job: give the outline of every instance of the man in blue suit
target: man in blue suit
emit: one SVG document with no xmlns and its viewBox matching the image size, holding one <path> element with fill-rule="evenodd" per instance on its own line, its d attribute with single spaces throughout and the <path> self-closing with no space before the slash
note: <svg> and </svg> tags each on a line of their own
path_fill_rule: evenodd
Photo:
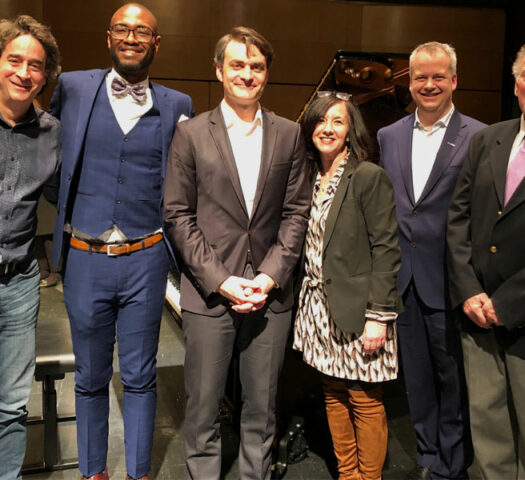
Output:
<svg viewBox="0 0 525 480">
<path fill-rule="evenodd" d="M 76 406 L 79 465 L 83 478 L 108 479 L 106 464 L 108 438 L 109 392 L 115 336 L 118 342 L 120 370 L 124 390 L 123 410 L 127 479 L 148 478 L 156 405 L 156 357 L 161 316 L 169 261 L 167 247 L 163 240 L 161 211 L 166 160 L 176 123 L 193 115 L 192 102 L 188 96 L 148 81 L 148 70 L 160 43 L 155 16 L 141 4 L 126 4 L 114 13 L 107 34 L 107 43 L 113 62 L 113 69 L 73 72 L 61 75 L 51 103 L 51 112 L 62 121 L 63 162 L 54 245 L 57 262 L 64 244 L 65 250 L 64 296 L 70 320 L 76 364 Z"/>
<path fill-rule="evenodd" d="M 449 303 L 445 259 L 445 239 L 448 208 L 459 171 L 467 152 L 470 137 L 485 125 L 459 113 L 453 105 L 452 96 L 457 84 L 455 51 L 450 45 L 429 41 L 415 48 L 410 57 L 410 91 L 417 108 L 416 112 L 379 131 L 378 136 L 381 152 L 381 163 L 391 178 L 394 187 L 402 256 L 402 264 L 398 279 L 398 286 L 403 295 L 405 311 L 398 319 L 398 334 L 404 375 L 411 417 L 416 433 L 418 466 L 408 474 L 408 479 L 422 479 L 435 478 L 452 479 L 467 478 L 466 470 L 471 460 L 471 449 L 459 334 L 455 319 Z"/>
</svg>

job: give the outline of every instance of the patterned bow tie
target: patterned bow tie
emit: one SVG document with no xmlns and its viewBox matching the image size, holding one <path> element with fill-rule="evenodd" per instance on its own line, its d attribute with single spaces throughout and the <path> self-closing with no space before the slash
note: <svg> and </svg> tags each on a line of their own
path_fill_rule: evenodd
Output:
<svg viewBox="0 0 525 480">
<path fill-rule="evenodd" d="M 136 85 L 129 84 L 118 78 L 115 77 L 111 84 L 111 89 L 113 94 L 117 96 L 124 96 L 128 94 L 132 96 L 135 101 L 142 104 L 146 101 L 146 88 L 144 84 Z"/>
</svg>

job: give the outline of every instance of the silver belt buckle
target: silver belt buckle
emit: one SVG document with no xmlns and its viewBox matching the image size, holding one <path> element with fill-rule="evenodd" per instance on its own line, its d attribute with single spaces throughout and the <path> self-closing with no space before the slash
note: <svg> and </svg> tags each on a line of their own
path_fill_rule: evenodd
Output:
<svg viewBox="0 0 525 480">
<path fill-rule="evenodd" d="M 111 253 L 111 248 L 119 246 L 118 244 L 107 244 L 107 256 L 116 256 L 120 255 L 116 253 Z"/>
</svg>

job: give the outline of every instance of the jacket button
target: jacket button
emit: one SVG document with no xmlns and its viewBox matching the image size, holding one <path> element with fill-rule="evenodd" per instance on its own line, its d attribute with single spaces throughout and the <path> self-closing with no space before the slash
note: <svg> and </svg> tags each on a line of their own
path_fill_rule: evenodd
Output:
<svg viewBox="0 0 525 480">
<path fill-rule="evenodd" d="M 327 279 L 325 283 L 328 285 L 330 285 L 332 283 L 331 279 Z"/>
<path fill-rule="evenodd" d="M 415 216 L 413 217 L 417 216 L 417 211 L 415 210 L 412 211 L 412 216 Z"/>
<path fill-rule="evenodd" d="M 502 211 L 501 210 L 497 212 L 498 216 L 501 216 L 502 215 Z"/>
<path fill-rule="evenodd" d="M 415 242 L 411 242 L 411 246 L 414 248 L 416 248 L 416 243 Z"/>
<path fill-rule="evenodd" d="M 493 245 L 493 246 L 490 247 L 490 252 L 492 253 L 496 253 L 497 251 L 497 247 Z"/>
</svg>

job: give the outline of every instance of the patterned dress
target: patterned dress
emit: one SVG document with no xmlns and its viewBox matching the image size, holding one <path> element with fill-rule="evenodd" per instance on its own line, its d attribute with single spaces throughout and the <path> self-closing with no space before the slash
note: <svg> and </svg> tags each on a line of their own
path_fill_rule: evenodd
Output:
<svg viewBox="0 0 525 480">
<path fill-rule="evenodd" d="M 324 374 L 344 379 L 372 382 L 379 382 L 396 379 L 398 369 L 396 331 L 395 322 L 388 322 L 385 345 L 369 355 L 365 353 L 360 338 L 362 333 L 348 333 L 339 329 L 331 318 L 323 284 L 322 265 L 322 254 L 325 223 L 338 185 L 343 173 L 346 161 L 343 161 L 330 181 L 325 195 L 321 196 L 320 183 L 321 176 L 318 174 L 315 184 L 308 228 L 306 238 L 306 255 L 305 272 L 300 295 L 298 312 L 294 328 L 294 341 L 293 348 L 302 352 L 304 361 Z M 366 316 L 370 318 L 378 318 L 377 312 L 367 311 Z"/>
</svg>

